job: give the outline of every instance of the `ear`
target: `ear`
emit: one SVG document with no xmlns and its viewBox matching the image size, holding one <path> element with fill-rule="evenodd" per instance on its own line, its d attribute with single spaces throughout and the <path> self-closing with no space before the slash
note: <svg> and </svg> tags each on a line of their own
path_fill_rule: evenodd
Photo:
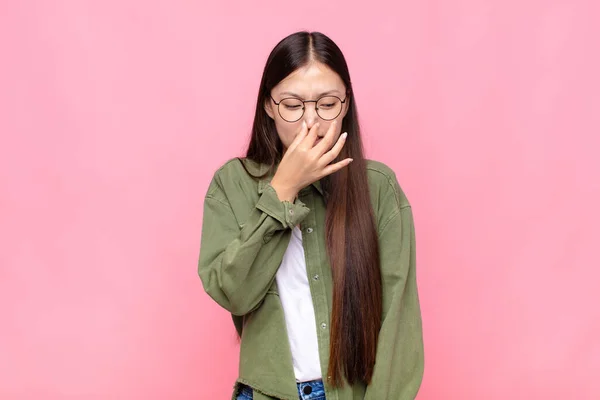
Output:
<svg viewBox="0 0 600 400">
<path fill-rule="evenodd" d="M 347 93 L 346 98 L 346 100 L 344 104 L 343 103 L 344 107 L 342 114 L 342 119 L 345 118 L 350 106 L 350 102 L 352 101 L 351 94 L 349 93 Z"/>
<path fill-rule="evenodd" d="M 272 100 L 268 97 L 265 99 L 264 108 L 264 109 L 267 114 L 270 118 L 274 120 L 274 112 Z"/>
</svg>

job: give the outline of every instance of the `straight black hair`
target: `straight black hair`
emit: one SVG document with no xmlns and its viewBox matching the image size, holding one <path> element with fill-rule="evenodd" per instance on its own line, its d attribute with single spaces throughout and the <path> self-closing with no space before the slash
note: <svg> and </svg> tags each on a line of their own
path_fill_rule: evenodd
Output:
<svg viewBox="0 0 600 400">
<path fill-rule="evenodd" d="M 334 163 L 349 157 L 355 160 L 347 166 L 321 180 L 327 206 L 325 229 L 328 256 L 332 270 L 334 292 L 331 322 L 329 363 L 327 372 L 329 383 L 334 386 L 343 386 L 342 374 L 351 385 L 360 380 L 369 385 L 373 373 L 382 314 L 382 288 L 377 230 L 369 194 L 365 160 L 360 133 L 357 110 L 347 63 L 339 47 L 327 36 L 319 32 L 300 31 L 288 36 L 278 43 L 271 52 L 265 65 L 259 89 L 251 137 L 246 156 L 250 160 L 270 166 L 270 173 L 283 156 L 283 145 L 278 135 L 274 121 L 269 117 L 264 108 L 273 88 L 294 71 L 312 63 L 324 64 L 339 75 L 346 88 L 349 109 L 342 121 L 342 132 L 348 132 L 346 143 Z"/>
</svg>

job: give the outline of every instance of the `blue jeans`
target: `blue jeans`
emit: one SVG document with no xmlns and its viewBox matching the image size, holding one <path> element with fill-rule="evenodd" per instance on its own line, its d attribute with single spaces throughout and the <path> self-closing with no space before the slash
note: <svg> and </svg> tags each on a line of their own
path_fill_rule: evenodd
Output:
<svg viewBox="0 0 600 400">
<path fill-rule="evenodd" d="M 324 386 L 322 379 L 297 383 L 298 395 L 299 400 L 326 400 Z M 240 383 L 240 390 L 235 400 L 253 400 L 253 389 L 246 385 Z"/>
</svg>

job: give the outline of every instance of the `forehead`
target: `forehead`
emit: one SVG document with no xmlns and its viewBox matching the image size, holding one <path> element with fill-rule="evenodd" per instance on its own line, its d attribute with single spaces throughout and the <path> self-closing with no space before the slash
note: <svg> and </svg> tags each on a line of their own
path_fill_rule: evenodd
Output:
<svg viewBox="0 0 600 400">
<path fill-rule="evenodd" d="M 345 86 L 342 80 L 338 74 L 330 68 L 323 64 L 319 63 L 312 63 L 293 72 L 285 78 L 273 89 L 273 93 L 292 92 L 305 97 L 309 97 L 333 90 L 336 90 L 343 94 L 345 90 Z"/>
</svg>

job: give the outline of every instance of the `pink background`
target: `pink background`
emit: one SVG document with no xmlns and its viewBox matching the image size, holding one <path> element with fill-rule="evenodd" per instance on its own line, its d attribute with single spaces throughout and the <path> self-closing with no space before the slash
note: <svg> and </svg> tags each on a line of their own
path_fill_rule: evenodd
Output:
<svg viewBox="0 0 600 400">
<path fill-rule="evenodd" d="M 0 324 L 0 399 L 227 399 L 236 376 L 238 349 L 230 316 L 204 293 L 196 271 L 205 190 L 214 170 L 228 158 L 241 154 L 247 141 L 260 75 L 270 49 L 285 35 L 304 28 L 329 34 L 346 54 L 355 86 L 368 156 L 392 166 L 414 207 L 418 245 L 418 268 L 426 351 L 426 370 L 419 400 L 600 399 L 600 261 L 598 246 L 600 165 L 596 156 L 600 146 L 600 35 L 598 2 L 579 0 L 370 2 L 368 7 L 339 2 L 226 3 L 191 1 L 3 1 L 0 5 Z"/>
</svg>

